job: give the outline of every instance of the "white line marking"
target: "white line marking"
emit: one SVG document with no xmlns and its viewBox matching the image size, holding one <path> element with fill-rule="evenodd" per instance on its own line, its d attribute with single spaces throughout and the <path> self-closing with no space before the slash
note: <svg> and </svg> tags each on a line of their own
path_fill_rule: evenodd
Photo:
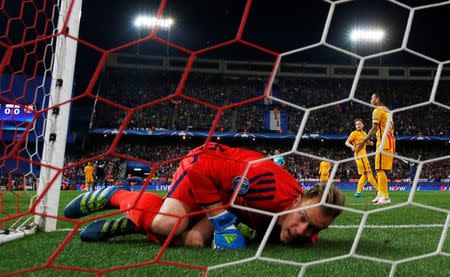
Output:
<svg viewBox="0 0 450 277">
<path fill-rule="evenodd" d="M 69 232 L 73 230 L 74 229 L 67 228 L 63 228 L 65 229 L 58 229 L 55 231 L 62 232 Z M 80 229 L 76 230 L 79 231 L 80 231 Z"/>
<path fill-rule="evenodd" d="M 416 228 L 443 228 L 445 224 L 408 224 L 404 225 L 365 225 L 364 228 L 373 229 L 395 229 Z M 359 225 L 332 225 L 328 227 L 330 228 L 337 229 L 355 229 L 359 228 Z M 73 229 L 66 228 L 64 229 L 59 229 L 56 231 L 65 232 L 69 232 L 73 230 Z"/>
<path fill-rule="evenodd" d="M 410 225 L 367 225 L 363 228 L 376 229 L 393 229 L 414 228 L 443 228 L 444 224 L 414 224 Z M 328 227 L 330 228 L 339 229 L 355 229 L 359 228 L 359 225 L 332 225 Z"/>
</svg>

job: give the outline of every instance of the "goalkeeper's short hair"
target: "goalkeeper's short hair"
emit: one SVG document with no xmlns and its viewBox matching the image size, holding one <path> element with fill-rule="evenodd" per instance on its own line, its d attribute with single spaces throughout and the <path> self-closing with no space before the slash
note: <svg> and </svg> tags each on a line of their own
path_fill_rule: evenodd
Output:
<svg viewBox="0 0 450 277">
<path fill-rule="evenodd" d="M 325 203 L 334 205 L 339 206 L 344 206 L 345 202 L 345 197 L 339 188 L 332 184 L 326 198 Z M 319 202 L 322 197 L 326 187 L 326 183 L 318 183 L 305 194 L 302 199 L 309 199 L 318 198 Z M 337 208 L 324 206 L 320 206 L 324 215 L 329 216 L 335 218 L 342 213 L 342 210 Z"/>
</svg>

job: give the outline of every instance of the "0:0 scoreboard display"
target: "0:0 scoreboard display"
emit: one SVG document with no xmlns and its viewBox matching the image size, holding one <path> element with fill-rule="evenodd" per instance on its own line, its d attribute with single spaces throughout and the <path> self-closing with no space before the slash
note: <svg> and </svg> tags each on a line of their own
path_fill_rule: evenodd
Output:
<svg viewBox="0 0 450 277">
<path fill-rule="evenodd" d="M 33 110 L 33 105 L 28 105 L 22 106 L 11 104 L 0 104 L 0 121 L 12 122 L 19 123 L 23 122 L 27 122 L 27 123 L 32 121 L 34 115 Z"/>
</svg>

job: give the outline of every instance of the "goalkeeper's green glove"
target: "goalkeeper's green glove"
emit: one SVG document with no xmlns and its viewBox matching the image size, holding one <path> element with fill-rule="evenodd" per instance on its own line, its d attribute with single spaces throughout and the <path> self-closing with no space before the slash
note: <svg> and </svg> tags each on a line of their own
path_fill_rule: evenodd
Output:
<svg viewBox="0 0 450 277">
<path fill-rule="evenodd" d="M 247 225 L 241 222 L 236 225 L 237 229 L 239 229 L 242 234 L 246 239 L 248 241 L 253 240 L 256 236 L 256 230 L 251 228 Z"/>
</svg>

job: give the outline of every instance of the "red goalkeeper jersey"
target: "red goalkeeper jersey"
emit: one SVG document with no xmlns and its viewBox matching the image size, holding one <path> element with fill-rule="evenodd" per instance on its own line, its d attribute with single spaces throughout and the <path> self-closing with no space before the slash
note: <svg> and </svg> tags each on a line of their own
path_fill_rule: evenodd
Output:
<svg viewBox="0 0 450 277">
<path fill-rule="evenodd" d="M 211 205 L 221 201 L 225 204 L 229 202 L 235 190 L 241 182 L 242 183 L 235 203 L 244 206 L 272 212 L 279 212 L 287 209 L 292 206 L 293 201 L 303 194 L 303 190 L 298 184 L 295 178 L 282 168 L 271 160 L 256 163 L 251 165 L 244 178 L 244 174 L 249 162 L 264 158 L 262 154 L 257 152 L 238 148 L 233 148 L 215 143 L 209 143 L 203 152 L 203 145 L 189 152 L 190 157 L 183 159 L 175 174 L 166 197 L 178 199 L 190 207 L 193 211 L 198 210 L 203 206 Z M 250 216 L 246 223 L 257 227 L 255 216 Z M 239 214 L 249 214 L 239 212 Z"/>
</svg>

